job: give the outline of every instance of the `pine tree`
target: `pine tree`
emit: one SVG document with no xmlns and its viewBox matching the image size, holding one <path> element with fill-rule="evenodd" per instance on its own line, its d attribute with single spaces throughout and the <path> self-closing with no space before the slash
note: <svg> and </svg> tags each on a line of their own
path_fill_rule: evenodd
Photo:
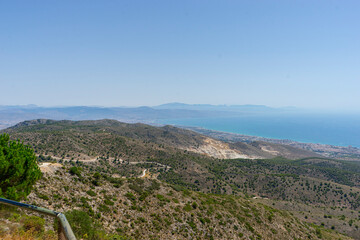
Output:
<svg viewBox="0 0 360 240">
<path fill-rule="evenodd" d="M 0 137 L 0 197 L 3 197 L 14 200 L 20 200 L 24 198 L 30 194 L 32 187 L 35 183 L 41 176 L 41 172 L 37 164 L 37 159 L 33 149 L 29 146 L 24 144 L 18 140 L 16 141 L 10 140 L 9 135 L 3 133 Z"/>
</svg>

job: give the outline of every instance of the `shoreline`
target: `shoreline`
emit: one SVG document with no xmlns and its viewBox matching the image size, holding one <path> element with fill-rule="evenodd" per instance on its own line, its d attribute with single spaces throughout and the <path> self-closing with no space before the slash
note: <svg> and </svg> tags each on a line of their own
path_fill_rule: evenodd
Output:
<svg viewBox="0 0 360 240">
<path fill-rule="evenodd" d="M 173 124 L 173 126 L 193 131 L 213 138 L 227 142 L 254 142 L 259 141 L 291 146 L 302 149 L 311 151 L 319 154 L 326 157 L 344 160 L 360 161 L 360 148 L 351 146 L 340 146 L 328 144 L 300 142 L 288 139 L 277 139 L 246 135 L 242 134 L 221 131 L 208 129 L 200 127 L 195 127 L 179 125 Z"/>
</svg>

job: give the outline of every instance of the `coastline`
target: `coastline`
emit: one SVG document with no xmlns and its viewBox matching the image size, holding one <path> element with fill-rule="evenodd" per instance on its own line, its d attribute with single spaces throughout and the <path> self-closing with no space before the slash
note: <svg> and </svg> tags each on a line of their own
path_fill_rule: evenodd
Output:
<svg viewBox="0 0 360 240">
<path fill-rule="evenodd" d="M 286 139 L 277 139 L 246 135 L 242 134 L 226 132 L 214 130 L 207 129 L 199 127 L 184 126 L 178 125 L 173 125 L 176 127 L 182 128 L 194 131 L 207 136 L 220 140 L 227 142 L 247 142 L 247 143 L 256 141 L 273 143 L 278 144 L 287 145 L 298 148 L 314 152 L 328 158 L 332 158 L 337 159 L 355 161 L 360 161 L 360 148 L 356 147 L 348 146 L 339 146 L 327 144 L 315 143 L 307 143 Z"/>
</svg>

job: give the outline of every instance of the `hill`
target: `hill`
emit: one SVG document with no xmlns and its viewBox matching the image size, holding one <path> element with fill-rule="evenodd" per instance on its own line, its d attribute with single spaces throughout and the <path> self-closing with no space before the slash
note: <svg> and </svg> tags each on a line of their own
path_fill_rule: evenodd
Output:
<svg viewBox="0 0 360 240">
<path fill-rule="evenodd" d="M 358 163 L 317 157 L 318 156 L 301 157 L 304 150 L 295 150 L 291 147 L 270 143 L 257 142 L 247 143 L 228 143 L 213 139 L 194 132 L 169 126 L 161 127 L 154 127 L 143 124 L 127 124 L 112 120 L 84 121 L 75 122 L 71 121 L 35 120 L 21 123 L 11 128 L 4 130 L 14 138 L 18 138 L 33 146 L 42 162 L 57 162 L 64 165 L 64 170 L 48 164 L 41 167 L 44 172 L 50 173 L 51 183 L 42 182 L 39 188 L 50 199 L 65 183 L 59 184 L 71 166 L 81 168 L 83 178 L 77 176 L 79 185 L 84 183 L 82 193 L 92 187 L 101 190 L 98 179 L 94 178 L 94 173 L 98 172 L 103 180 L 115 184 L 121 184 L 116 179 L 120 177 L 130 179 L 145 175 L 150 181 L 143 186 L 150 186 L 152 180 L 161 181 L 164 186 L 180 192 L 191 190 L 195 196 L 203 194 L 221 198 L 234 198 L 254 203 L 259 202 L 271 208 L 275 206 L 280 210 L 290 211 L 303 221 L 329 229 L 333 228 L 355 238 L 360 238 L 359 220 L 356 214 L 360 209 L 360 169 Z M 291 158 L 302 157 L 297 159 L 287 159 L 276 155 L 274 150 L 286 156 L 287 151 Z M 35 192 L 32 198 L 35 203 L 47 204 L 38 197 Z M 225 159 L 231 154 L 235 157 L 242 154 L 245 158 Z M 94 208 L 99 203 L 94 199 L 90 205 Z M 290 203 L 297 207 L 289 209 Z M 260 229 L 254 222 L 250 225 Z M 133 189 L 140 198 L 141 193 Z M 261 154 L 262 159 L 254 158 Z M 327 216 L 332 216 L 329 222 Z M 323 221 L 326 214 L 326 223 Z M 253 159 L 249 158 L 251 152 Z M 165 196 L 170 190 L 166 194 L 156 193 Z M 196 205 L 201 206 L 201 201 Z"/>
<path fill-rule="evenodd" d="M 129 122 L 153 122 L 160 119 L 169 119 L 189 117 L 191 118 L 214 117 L 221 113 L 224 116 L 232 116 L 240 111 L 232 111 L 232 108 L 207 108 L 201 107 L 197 109 L 191 108 L 183 108 L 149 107 L 145 106 L 139 107 L 109 107 L 87 106 L 52 107 L 41 107 L 33 105 L 28 105 L 26 106 L 0 106 L 0 129 L 12 126 L 22 121 L 34 119 L 45 118 L 60 120 L 66 119 L 69 120 L 96 120 L 106 118 L 119 120 Z"/>
<path fill-rule="evenodd" d="M 281 156 L 293 159 L 304 157 L 320 156 L 314 153 L 289 146 L 262 142 L 255 142 L 251 144 L 243 143 L 230 144 L 210 138 L 195 132 L 170 126 L 159 127 L 155 127 L 139 123 L 135 124 L 122 123 L 115 120 L 73 121 L 64 120 L 58 121 L 42 119 L 26 121 L 2 131 L 8 133 L 15 138 L 19 138 L 32 145 L 39 154 L 47 154 L 58 157 L 71 157 L 78 158 L 80 153 L 81 158 L 92 158 L 96 156 L 102 156 L 117 157 L 120 153 L 125 157 L 129 157 L 120 150 L 127 144 L 134 145 L 133 148 L 147 148 L 150 152 L 154 143 L 159 147 L 181 149 L 193 152 L 205 154 L 212 157 L 223 158 L 269 158 L 277 156 Z M 141 151 L 132 151 L 132 159 L 139 157 L 140 158 L 145 154 L 136 154 Z M 106 147 L 106 143 L 111 143 L 117 146 Z M 136 157 L 133 155 L 140 155 Z"/>
<path fill-rule="evenodd" d="M 220 105 L 198 104 L 171 103 L 150 107 L 146 106 L 138 107 L 111 107 L 89 106 L 75 106 L 43 107 L 34 105 L 16 106 L 0 106 L 0 129 L 6 128 L 14 125 L 22 121 L 43 118 L 58 120 L 97 120 L 106 118 L 110 119 L 114 119 L 127 122 L 141 122 L 150 123 L 159 122 L 156 120 L 165 119 L 188 118 L 206 118 L 220 116 L 241 116 L 242 114 L 257 113 L 268 113 L 293 112 L 295 109 L 283 108 L 271 108 L 266 106 L 256 105 Z"/>
<path fill-rule="evenodd" d="M 100 160 L 96 162 L 81 163 L 67 162 L 60 164 L 54 164 L 50 169 L 48 164 L 41 166 L 45 176 L 36 184 L 34 192 L 27 198 L 29 203 L 64 212 L 69 216 L 73 210 L 77 210 L 89 216 L 97 222 L 101 224 L 91 236 L 101 236 L 103 230 L 110 236 L 114 234 L 122 239 L 276 239 L 351 239 L 331 230 L 301 221 L 286 211 L 282 211 L 240 196 L 211 194 L 191 191 L 161 182 L 146 175 L 142 178 L 122 178 L 116 177 L 118 173 L 116 167 L 111 166 L 107 160 Z M 13 218 L 20 215 L 8 214 L 9 220 Z M 10 222 L 2 220 L 0 215 L 0 221 L 6 226 Z M 101 238 L 106 238 L 103 234 Z"/>
</svg>

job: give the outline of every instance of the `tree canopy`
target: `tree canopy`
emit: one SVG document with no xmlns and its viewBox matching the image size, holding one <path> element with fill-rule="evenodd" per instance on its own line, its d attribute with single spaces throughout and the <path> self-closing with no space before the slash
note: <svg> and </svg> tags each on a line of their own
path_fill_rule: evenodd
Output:
<svg viewBox="0 0 360 240">
<path fill-rule="evenodd" d="M 33 149 L 29 146 L 24 144 L 18 140 L 16 141 L 10 140 L 9 135 L 3 133 L 0 137 L 0 197 L 3 197 L 14 200 L 19 200 L 25 198 L 31 191 L 32 187 L 37 180 L 41 177 L 41 172 L 37 164 L 37 159 Z"/>
</svg>

